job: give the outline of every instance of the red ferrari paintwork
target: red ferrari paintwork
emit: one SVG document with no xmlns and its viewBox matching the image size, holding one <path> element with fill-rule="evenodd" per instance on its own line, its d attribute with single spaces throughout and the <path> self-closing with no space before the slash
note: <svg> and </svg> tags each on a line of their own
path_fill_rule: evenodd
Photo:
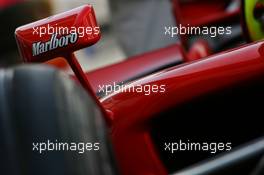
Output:
<svg viewBox="0 0 264 175">
<path fill-rule="evenodd" d="M 178 24 L 180 24 L 184 26 L 216 26 L 220 24 L 229 23 L 236 21 L 239 22 L 240 18 L 240 10 L 239 8 L 230 10 L 230 11 L 226 10 L 227 4 L 231 2 L 230 0 L 205 0 L 189 1 L 173 0 L 172 2 L 173 6 L 173 10 L 177 25 Z M 187 45 L 188 35 L 180 35 L 181 43 L 185 46 Z"/>
<path fill-rule="evenodd" d="M 58 57 L 64 57 L 65 54 L 68 54 L 80 49 L 90 46 L 96 43 L 100 38 L 100 30 L 98 34 L 98 32 L 84 32 L 82 37 L 77 32 L 77 42 L 73 43 L 68 42 L 68 44 L 62 47 L 58 47 L 54 49 L 41 53 L 34 55 L 33 46 L 34 43 L 42 42 L 49 42 L 52 38 L 51 31 L 60 31 L 61 35 L 56 37 L 60 38 L 69 33 L 63 33 L 62 27 L 67 29 L 73 33 L 75 31 L 81 31 L 80 26 L 86 30 L 86 26 L 92 29 L 98 29 L 98 27 L 95 16 L 92 6 L 86 5 L 80 7 L 60 14 L 52 16 L 39 21 L 28 24 L 23 26 L 16 29 L 15 34 L 19 48 L 21 56 L 25 62 L 40 62 L 47 61 L 53 58 Z M 42 28 L 44 35 L 40 35 Z M 47 47 L 50 48 L 50 46 Z"/>
<path fill-rule="evenodd" d="M 93 13 L 91 6 L 68 12 L 61 16 L 48 18 L 42 21 L 24 26 L 17 30 L 17 38 L 22 56 L 26 62 L 36 62 L 45 61 L 58 56 L 66 57 L 73 69 L 76 75 L 87 91 L 92 93 L 98 90 L 98 85 L 106 85 L 134 79 L 129 85 L 165 85 L 166 91 L 163 93 L 154 93 L 149 95 L 145 95 L 140 93 L 118 92 L 113 93 L 100 99 L 99 105 L 106 111 L 105 116 L 110 128 L 115 153 L 120 170 L 122 175 L 164 175 L 168 174 L 166 169 L 159 157 L 150 134 L 151 125 L 150 124 L 151 119 L 161 112 L 186 102 L 196 97 L 212 92 L 230 87 L 252 78 L 264 77 L 264 42 L 255 43 L 214 55 L 208 57 L 210 50 L 205 43 L 198 43 L 186 54 L 179 44 L 166 48 L 129 59 L 123 62 L 85 74 L 82 72 L 79 64 L 71 52 L 88 45 L 87 40 L 81 40 L 75 46 L 62 48 L 54 52 L 50 52 L 39 57 L 32 57 L 32 43 L 40 39 L 29 35 L 33 26 L 41 26 L 49 20 L 57 20 L 62 26 L 70 26 L 78 23 L 84 25 L 83 20 L 87 13 Z M 204 9 L 202 13 L 200 13 L 201 8 L 194 6 L 184 6 L 184 14 L 199 14 L 196 19 L 192 18 L 186 18 L 186 23 L 197 25 L 202 25 L 217 21 L 226 19 L 233 15 L 237 17 L 238 13 L 223 15 L 222 10 L 226 1 L 216 1 L 224 5 L 216 8 L 209 0 L 203 3 L 208 9 L 213 8 L 213 11 L 219 12 L 212 18 L 207 18 L 208 11 Z M 177 63 L 177 61 L 186 63 L 157 71 L 156 70 L 168 65 Z M 91 44 L 96 42 L 99 38 L 91 38 Z M 45 36 L 45 41 L 49 40 L 51 36 Z M 97 26 L 95 24 L 89 23 L 89 25 Z M 196 60 L 204 57 L 207 59 Z M 142 76 L 145 70 L 147 74 Z M 201 45 L 204 50 L 200 51 Z M 92 17 L 91 21 L 96 21 Z"/>
<path fill-rule="evenodd" d="M 111 65 L 86 73 L 87 78 L 91 84 L 94 91 L 97 92 L 99 89 L 99 85 L 112 85 L 114 82 L 118 83 L 127 82 L 142 77 L 159 70 L 175 65 L 182 63 L 188 60 L 186 54 L 180 45 L 181 44 L 176 44 L 165 48 L 160 49 L 140 55 L 132 57 L 127 60 Z"/>
<path fill-rule="evenodd" d="M 66 12 L 43 19 L 20 27 L 16 29 L 15 34 L 20 53 L 25 63 L 26 62 L 41 62 L 48 61 L 57 57 L 62 57 L 66 59 L 71 67 L 76 76 L 81 84 L 87 91 L 93 97 L 103 113 L 106 115 L 106 111 L 102 107 L 95 94 L 85 74 L 75 56 L 73 52 L 82 48 L 90 46 L 94 44 L 100 39 L 101 35 L 96 19 L 94 11 L 92 6 L 88 5 L 84 5 L 82 6 Z"/>
<path fill-rule="evenodd" d="M 207 41 L 201 40 L 197 40 L 199 41 L 195 42 L 187 53 L 185 51 L 179 43 L 160 49 L 140 55 L 132 57 L 127 60 L 111 65 L 92 71 L 86 73 L 87 78 L 89 81 L 94 91 L 96 92 L 99 90 L 99 86 L 106 85 L 112 85 L 113 82 L 118 83 L 125 83 L 145 76 L 149 74 L 165 68 L 180 64 L 182 63 L 200 59 L 209 56 L 212 52 L 208 45 Z"/>
<path fill-rule="evenodd" d="M 114 93 L 100 100 L 104 107 L 112 113 L 109 119 L 111 121 L 111 134 L 119 166 L 123 175 L 163 175 L 167 174 L 166 170 L 161 161 L 156 151 L 149 133 L 149 121 L 157 114 L 168 109 L 176 106 L 198 96 L 233 86 L 237 83 L 254 78 L 262 78 L 264 75 L 264 42 L 259 42 L 254 44 L 217 54 L 202 60 L 192 62 L 169 68 L 145 77 L 131 83 L 131 85 L 142 85 L 147 84 L 154 85 L 166 85 L 166 93 L 157 93 L 146 96 L 139 93 L 134 93 L 124 92 Z"/>
<path fill-rule="evenodd" d="M 192 26 L 206 26 L 216 24 L 223 22 L 227 23 L 226 22 L 239 18 L 239 8 L 228 11 L 226 9 L 228 3 L 230 3 L 230 0 L 215 0 L 213 1 L 209 0 L 189 1 L 173 0 L 174 13 L 178 24 L 186 25 L 189 24 Z"/>
</svg>

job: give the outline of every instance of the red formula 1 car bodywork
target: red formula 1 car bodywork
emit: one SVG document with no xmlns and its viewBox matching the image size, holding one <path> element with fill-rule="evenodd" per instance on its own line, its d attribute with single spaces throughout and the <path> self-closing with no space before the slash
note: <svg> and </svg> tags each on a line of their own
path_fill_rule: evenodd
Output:
<svg viewBox="0 0 264 175">
<path fill-rule="evenodd" d="M 165 84 L 167 88 L 166 93 L 162 94 L 155 94 L 147 96 L 123 93 L 114 94 L 108 97 L 100 99 L 105 108 L 111 111 L 112 129 L 112 135 L 118 157 L 121 163 L 121 167 L 123 168 L 124 174 L 146 174 L 144 172 L 148 172 L 151 174 L 167 174 L 158 157 L 149 132 L 150 128 L 148 124 L 152 117 L 161 112 L 178 105 L 182 104 L 195 97 L 229 87 L 241 82 L 263 76 L 264 72 L 263 67 L 263 46 L 261 42 L 256 44 L 213 56 L 203 60 L 182 65 L 161 71 L 133 82 L 133 84 Z M 130 106 L 137 105 L 137 110 Z M 140 158 L 136 157 L 141 154 Z M 132 165 L 133 169 L 129 169 Z"/>
<path fill-rule="evenodd" d="M 59 21 L 63 26 L 76 26 L 80 25 L 89 26 L 91 25 L 96 26 L 96 22 L 92 12 L 90 14 L 91 6 L 86 7 L 65 13 L 61 16 L 46 19 L 17 29 L 16 35 L 22 56 L 26 62 L 37 62 L 49 60 L 58 56 L 66 57 L 76 74 L 73 78 L 79 79 L 91 95 L 99 91 L 99 86 L 117 83 L 136 86 L 141 85 L 165 85 L 166 91 L 162 93 L 154 93 L 147 95 L 143 95 L 139 93 L 120 92 L 116 92 L 98 97 L 98 103 L 105 114 L 105 118 L 109 125 L 113 145 L 117 161 L 121 174 L 128 175 L 166 175 L 169 171 L 161 158 L 152 134 L 153 126 L 152 121 L 159 114 L 190 102 L 194 99 L 205 96 L 209 94 L 216 94 L 232 87 L 238 87 L 249 82 L 259 82 L 263 80 L 264 72 L 264 45 L 263 41 L 237 47 L 234 49 L 218 53 L 213 53 L 206 45 L 200 44 L 204 51 L 187 46 L 188 36 L 181 37 L 182 44 L 176 44 L 172 46 L 138 56 L 131 59 L 90 72 L 84 74 L 75 59 L 69 55 L 76 50 L 95 43 L 99 39 L 98 37 L 86 40 L 81 40 L 75 45 L 63 47 L 55 51 L 48 51 L 35 60 L 30 56 L 32 52 L 31 45 L 37 41 L 48 42 L 50 37 L 48 35 L 40 39 L 27 33 L 31 32 L 32 27 L 40 26 L 50 24 L 54 24 Z M 217 23 L 233 21 L 239 22 L 239 12 L 236 10 L 226 13 L 222 11 L 228 1 L 208 1 L 185 3 L 181 3 L 174 1 L 176 20 L 182 24 L 191 24 L 197 26 L 211 25 Z M 87 17 L 90 16 L 87 23 L 83 23 Z M 207 16 L 208 13 L 214 13 L 213 15 Z M 198 114 L 194 117 L 201 117 Z M 92 96 L 96 99 L 95 95 Z"/>
</svg>

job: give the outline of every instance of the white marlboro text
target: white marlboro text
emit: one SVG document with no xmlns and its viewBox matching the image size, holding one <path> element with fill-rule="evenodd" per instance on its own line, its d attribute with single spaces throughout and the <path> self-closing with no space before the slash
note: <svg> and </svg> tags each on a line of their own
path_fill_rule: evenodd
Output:
<svg viewBox="0 0 264 175">
<path fill-rule="evenodd" d="M 40 54 L 45 53 L 52 50 L 63 47 L 70 45 L 68 44 L 73 44 L 77 42 L 78 38 L 78 37 L 77 33 L 69 33 L 71 34 L 64 36 L 59 37 L 61 38 L 57 38 L 58 34 L 54 34 L 52 35 L 50 40 L 46 42 L 41 42 L 41 41 L 34 43 L 33 42 L 32 48 L 32 52 L 33 56 L 36 56 Z"/>
</svg>

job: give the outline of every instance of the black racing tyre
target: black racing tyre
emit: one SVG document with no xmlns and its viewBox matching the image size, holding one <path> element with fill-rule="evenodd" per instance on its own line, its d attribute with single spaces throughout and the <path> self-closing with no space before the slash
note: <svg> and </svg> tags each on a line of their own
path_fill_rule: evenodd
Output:
<svg viewBox="0 0 264 175">
<path fill-rule="evenodd" d="M 50 67 L 26 65 L 14 69 L 0 70 L 0 156 L 0 173 L 11 175 L 115 175 L 116 171 L 102 114 L 92 99 L 82 88 L 60 72 Z M 43 149 L 40 154 L 40 148 Z M 46 151 L 44 149 L 46 144 Z"/>
</svg>

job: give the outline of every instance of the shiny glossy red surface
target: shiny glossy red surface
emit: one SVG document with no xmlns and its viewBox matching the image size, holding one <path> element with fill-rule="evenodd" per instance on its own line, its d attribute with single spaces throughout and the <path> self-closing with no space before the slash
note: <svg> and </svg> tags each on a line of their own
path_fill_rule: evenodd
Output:
<svg viewBox="0 0 264 175">
<path fill-rule="evenodd" d="M 245 46 L 240 48 L 228 51 L 211 56 L 205 59 L 184 64 L 161 71 L 145 77 L 131 83 L 130 85 L 166 85 L 166 93 L 154 93 L 147 96 L 140 93 L 134 93 L 124 92 L 114 93 L 100 100 L 104 107 L 112 113 L 111 119 L 111 130 L 112 138 L 119 166 L 123 175 L 165 175 L 167 173 L 155 149 L 149 133 L 150 128 L 149 121 L 157 114 L 199 96 L 219 90 L 234 86 L 238 83 L 254 78 L 260 77 L 264 77 L 264 42 L 260 42 Z"/>
<path fill-rule="evenodd" d="M 239 23 L 240 21 L 240 11 L 239 6 L 231 10 L 227 10 L 227 6 L 233 1 L 229 0 L 217 0 L 213 1 L 209 0 L 200 0 L 188 1 L 176 0 L 172 0 L 173 8 L 174 15 L 176 20 L 176 24 L 180 24 L 184 26 L 217 26 L 220 24 L 229 24 L 235 21 L 235 22 Z M 180 37 L 182 43 L 186 48 L 187 44 L 187 40 L 189 39 L 189 35 L 182 35 L 178 36 Z"/>
<path fill-rule="evenodd" d="M 56 15 L 22 26 L 16 29 L 15 34 L 20 53 L 25 63 L 26 62 L 42 62 L 46 61 L 51 60 L 57 57 L 62 57 L 66 59 L 74 72 L 80 83 L 86 90 L 95 100 L 97 104 L 101 109 L 102 113 L 106 116 L 106 112 L 98 100 L 87 78 L 75 56 L 73 52 L 82 48 L 87 47 L 96 43 L 100 38 L 100 31 L 96 21 L 95 14 L 91 5 L 85 5 L 69 11 Z"/>
<path fill-rule="evenodd" d="M 189 50 L 187 57 L 188 58 L 187 61 L 192 61 L 207 57 L 213 52 L 209 45 L 210 44 L 206 41 L 201 39 L 193 43 Z"/>
<path fill-rule="evenodd" d="M 168 47 L 149 52 L 144 54 L 132 57 L 125 60 L 121 62 L 111 65 L 86 73 L 88 79 L 91 84 L 94 91 L 97 92 L 99 89 L 99 85 L 112 85 L 114 81 L 117 83 L 126 82 L 145 76 L 149 74 L 173 65 L 176 65 L 187 61 L 186 55 L 180 44 L 176 44 Z"/>
<path fill-rule="evenodd" d="M 173 0 L 174 12 L 178 23 L 185 25 L 189 24 L 192 26 L 206 26 L 219 23 L 222 22 L 227 22 L 234 19 L 235 18 L 239 18 L 239 8 L 234 9 L 230 10 L 226 10 L 227 6 L 231 1 L 232 0 L 217 0 L 213 1 L 209 0 L 199 0 L 189 1 Z"/>
<path fill-rule="evenodd" d="M 197 52 L 197 49 L 191 50 L 187 57 L 179 44 L 171 47 L 139 56 L 127 61 L 103 68 L 84 75 L 78 63 L 71 53 L 81 48 L 86 47 L 96 42 L 100 36 L 92 37 L 85 37 L 86 39 L 80 39 L 76 45 L 72 45 L 42 54 L 36 57 L 32 56 L 32 43 L 40 41 L 47 42 L 51 36 L 46 35 L 41 38 L 32 35 L 33 27 L 56 23 L 62 26 L 85 26 L 87 25 L 96 26 L 94 15 L 91 6 L 84 6 L 77 9 L 34 23 L 19 28 L 16 32 L 16 36 L 23 59 L 27 62 L 36 62 L 45 61 L 58 56 L 66 57 L 81 82 L 88 92 L 92 92 L 92 89 L 97 90 L 98 85 L 111 84 L 114 82 L 120 82 L 133 79 L 130 85 L 165 85 L 166 91 L 162 93 L 153 93 L 149 95 L 145 95 L 141 93 L 117 92 L 109 95 L 101 99 L 99 106 L 103 107 L 108 112 L 104 115 L 110 126 L 113 145 L 120 170 L 123 175 L 167 175 L 166 169 L 159 157 L 150 135 L 150 122 L 156 115 L 160 113 L 199 96 L 230 87 L 249 79 L 264 76 L 264 42 L 259 42 L 236 49 L 213 55 L 202 60 L 194 61 L 164 69 L 159 68 L 162 65 L 168 65 L 183 61 L 187 61 L 200 58 L 203 55 L 207 56 L 210 52 Z M 201 25 L 222 19 L 221 14 L 216 16 L 218 18 L 206 18 L 209 11 L 205 10 L 201 13 L 199 13 L 199 9 L 194 6 L 186 6 L 186 14 L 198 14 L 197 19 L 189 18 L 186 22 Z M 210 1 L 204 1 L 207 8 L 215 7 L 214 3 L 206 4 Z M 140 76 L 147 70 L 148 72 L 147 76 Z M 211 11 L 223 11 L 217 8 Z M 91 88 L 86 78 L 91 82 Z M 155 71 L 158 67 L 161 71 Z M 155 73 L 150 74 L 151 71 Z"/>
<path fill-rule="evenodd" d="M 15 34 L 21 55 L 25 62 L 40 62 L 47 61 L 56 57 L 64 57 L 64 54 L 68 54 L 85 47 L 95 44 L 100 38 L 100 31 L 96 31 L 99 29 L 96 20 L 93 8 L 89 5 L 85 5 L 75 9 L 56 15 L 20 27 L 16 29 Z M 47 45 L 45 48 L 37 47 L 39 45 L 33 45 L 38 43 L 40 42 L 45 44 L 49 42 L 54 44 Z M 61 46 L 55 47 L 55 39 L 62 39 Z M 68 35 L 73 33 L 77 34 L 77 38 L 70 39 Z M 40 53 L 37 52 L 37 54 L 33 51 L 34 46 L 40 49 Z M 57 36 L 53 38 L 53 34 L 57 34 Z M 50 45 L 53 45 L 52 48 Z"/>
</svg>

